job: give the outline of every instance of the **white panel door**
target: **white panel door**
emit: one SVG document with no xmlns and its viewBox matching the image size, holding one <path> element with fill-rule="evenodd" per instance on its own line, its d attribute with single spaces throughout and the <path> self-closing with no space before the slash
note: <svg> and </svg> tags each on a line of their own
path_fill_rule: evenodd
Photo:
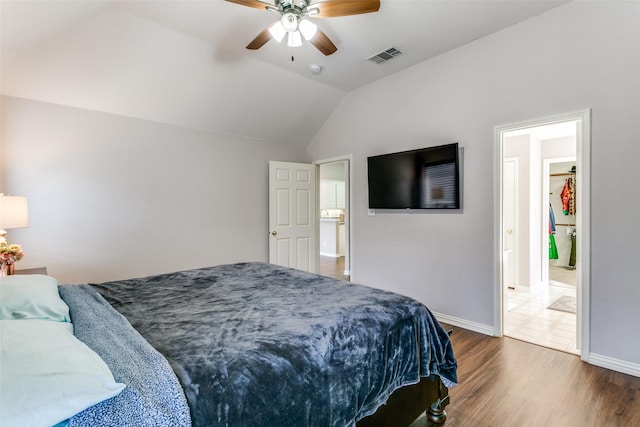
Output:
<svg viewBox="0 0 640 427">
<path fill-rule="evenodd" d="M 317 214 L 316 203 L 316 175 L 315 166 L 310 164 L 270 161 L 269 166 L 269 259 L 270 263 L 312 272 L 316 272 L 316 233 L 315 226 Z"/>
</svg>

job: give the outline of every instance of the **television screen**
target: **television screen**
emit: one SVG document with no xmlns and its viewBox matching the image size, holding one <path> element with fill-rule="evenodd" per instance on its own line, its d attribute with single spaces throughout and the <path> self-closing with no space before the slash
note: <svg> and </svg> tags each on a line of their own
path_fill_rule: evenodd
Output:
<svg viewBox="0 0 640 427">
<path fill-rule="evenodd" d="M 445 145 L 383 155 L 368 157 L 369 209 L 460 209 L 459 172 L 458 143 Z"/>
</svg>

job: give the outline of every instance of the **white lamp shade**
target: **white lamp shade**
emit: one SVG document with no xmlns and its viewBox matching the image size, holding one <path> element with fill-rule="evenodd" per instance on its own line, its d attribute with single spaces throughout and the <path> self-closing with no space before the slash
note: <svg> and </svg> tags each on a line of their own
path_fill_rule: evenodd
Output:
<svg viewBox="0 0 640 427">
<path fill-rule="evenodd" d="M 0 195 L 0 229 L 6 229 L 28 227 L 28 214 L 27 201 L 26 197 Z"/>
<path fill-rule="evenodd" d="M 299 29 L 302 34 L 306 40 L 311 40 L 315 35 L 317 31 L 317 26 L 309 20 L 304 19 L 300 21 L 299 25 Z"/>
<path fill-rule="evenodd" d="M 284 37 L 286 33 L 286 31 L 282 25 L 280 21 L 276 21 L 269 29 L 269 31 L 273 39 L 280 43 Z"/>
<path fill-rule="evenodd" d="M 288 46 L 291 47 L 300 47 L 302 44 L 302 40 L 301 35 L 299 31 L 295 31 L 293 32 L 289 32 L 288 41 Z"/>
</svg>

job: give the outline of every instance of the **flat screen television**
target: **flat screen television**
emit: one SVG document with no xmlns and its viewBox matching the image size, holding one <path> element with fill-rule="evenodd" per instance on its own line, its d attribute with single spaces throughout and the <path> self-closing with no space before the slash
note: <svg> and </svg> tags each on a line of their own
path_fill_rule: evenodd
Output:
<svg viewBox="0 0 640 427">
<path fill-rule="evenodd" d="M 460 209 L 460 203 L 459 162 L 458 143 L 450 144 L 382 155 L 367 157 L 369 209 Z"/>
</svg>

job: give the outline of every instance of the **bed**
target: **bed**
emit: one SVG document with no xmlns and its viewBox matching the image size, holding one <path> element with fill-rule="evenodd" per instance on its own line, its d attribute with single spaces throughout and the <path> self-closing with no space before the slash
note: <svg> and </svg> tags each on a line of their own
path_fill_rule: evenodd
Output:
<svg viewBox="0 0 640 427">
<path fill-rule="evenodd" d="M 109 420 L 118 420 L 117 425 L 218 426 L 360 426 L 406 426 L 426 409 L 433 422 L 445 422 L 444 407 L 448 400 L 447 388 L 457 383 L 456 362 L 447 333 L 425 306 L 410 298 L 305 272 L 258 262 L 232 264 L 98 284 L 59 286 L 60 295 L 69 307 L 75 335 L 97 353 L 108 365 L 117 381 L 127 385 L 118 395 L 90 407 L 64 422 L 66 426 L 113 425 Z"/>
</svg>

